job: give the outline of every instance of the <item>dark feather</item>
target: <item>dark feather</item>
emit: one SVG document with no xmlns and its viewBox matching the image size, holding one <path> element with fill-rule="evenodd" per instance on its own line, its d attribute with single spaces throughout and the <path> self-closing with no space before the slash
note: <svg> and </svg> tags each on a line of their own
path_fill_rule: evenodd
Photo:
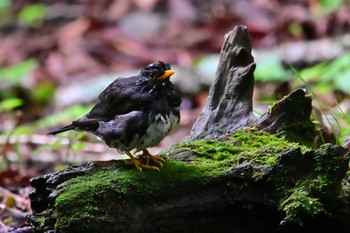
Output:
<svg viewBox="0 0 350 233">
<path fill-rule="evenodd" d="M 147 90 L 141 92 L 141 89 L 145 87 L 149 84 L 149 79 L 141 76 L 135 76 L 127 78 L 120 78 L 116 80 L 107 87 L 99 96 L 99 101 L 93 108 L 86 116 L 89 119 L 98 119 L 104 121 L 108 121 L 112 119 L 117 115 L 122 115 L 130 112 L 135 110 L 139 110 L 148 106 L 151 104 L 151 100 L 146 96 L 149 95 Z M 142 94 L 142 96 L 139 96 L 140 93 L 146 93 L 147 94 Z M 144 89 L 150 89 L 151 87 Z"/>
<path fill-rule="evenodd" d="M 75 129 L 75 125 L 74 127 L 71 123 L 70 125 L 65 126 L 59 129 L 49 132 L 48 135 L 53 135 L 63 132 L 70 130 L 71 130 Z"/>
<path fill-rule="evenodd" d="M 72 124 L 65 126 L 59 129 L 48 133 L 49 135 L 53 135 L 70 130 L 85 131 L 89 132 L 97 130 L 99 126 L 99 122 L 95 120 L 91 120 L 83 118 L 82 119 L 77 121 L 73 121 Z"/>
<path fill-rule="evenodd" d="M 99 123 L 97 120 L 91 119 L 92 120 L 88 119 L 87 120 L 84 116 L 83 118 L 77 121 L 73 121 L 73 123 L 72 123 L 75 128 L 75 130 L 81 131 L 85 131 L 90 132 L 94 131 L 98 129 L 100 124 Z"/>
</svg>

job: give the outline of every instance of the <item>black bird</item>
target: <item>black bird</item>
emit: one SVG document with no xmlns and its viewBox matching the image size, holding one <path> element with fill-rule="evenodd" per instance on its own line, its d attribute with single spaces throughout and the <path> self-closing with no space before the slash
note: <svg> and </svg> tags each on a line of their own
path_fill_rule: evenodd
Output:
<svg viewBox="0 0 350 233">
<path fill-rule="evenodd" d="M 105 89 L 98 97 L 99 101 L 92 109 L 92 110 L 80 119 L 64 127 L 49 133 L 54 135 L 68 130 L 85 131 L 95 135 L 109 146 L 127 154 L 137 169 L 141 171 L 142 168 L 159 170 L 158 167 L 141 163 L 130 151 L 134 149 L 137 151 L 143 151 L 142 156 L 152 161 L 157 165 L 161 165 L 164 160 L 160 157 L 151 155 L 146 149 L 158 144 L 180 121 L 180 114 L 179 109 L 181 102 L 181 98 L 178 92 L 174 89 L 174 85 L 170 81 L 170 76 L 175 73 L 168 64 L 158 61 L 142 69 L 139 75 L 126 78 L 118 78 Z"/>
</svg>

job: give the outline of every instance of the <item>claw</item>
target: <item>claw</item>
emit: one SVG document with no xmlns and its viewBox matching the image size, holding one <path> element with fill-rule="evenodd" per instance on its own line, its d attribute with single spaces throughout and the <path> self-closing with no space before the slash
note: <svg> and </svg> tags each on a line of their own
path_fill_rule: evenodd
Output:
<svg viewBox="0 0 350 233">
<path fill-rule="evenodd" d="M 141 158 L 142 158 L 142 157 L 147 159 L 147 164 L 149 163 L 149 159 L 150 160 L 157 165 L 162 167 L 163 166 L 162 162 L 165 162 L 164 158 L 163 158 L 160 156 L 155 156 L 151 155 L 147 149 L 145 149 L 144 151 L 143 149 L 143 154 L 142 154 L 137 157 Z"/>
<path fill-rule="evenodd" d="M 131 164 L 133 164 L 136 168 L 138 170 L 141 172 L 142 172 L 142 168 L 147 169 L 153 170 L 157 170 L 160 171 L 160 169 L 158 167 L 154 166 L 148 165 L 148 162 L 147 164 L 143 164 L 129 152 L 126 152 L 129 157 L 130 157 L 130 161 L 126 161 L 126 163 Z M 152 157 L 154 156 L 152 156 L 149 158 L 153 161 Z M 161 164 L 163 163 L 159 162 L 161 166 L 163 165 Z M 160 157 L 163 161 L 164 161 L 164 159 Z M 158 157 L 157 155 L 156 157 Z"/>
</svg>

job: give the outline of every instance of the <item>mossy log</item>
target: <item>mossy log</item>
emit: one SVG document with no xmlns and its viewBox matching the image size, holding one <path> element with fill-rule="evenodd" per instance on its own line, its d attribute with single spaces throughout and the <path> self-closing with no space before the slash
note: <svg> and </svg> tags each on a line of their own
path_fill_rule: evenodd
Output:
<svg viewBox="0 0 350 233">
<path fill-rule="evenodd" d="M 252 97 L 254 81 L 253 73 L 255 65 L 250 54 L 251 48 L 246 27 L 238 26 L 226 36 L 216 79 L 212 86 L 207 104 L 188 138 L 184 141 L 161 153 L 166 161 L 160 171 L 147 171 L 139 172 L 122 161 L 92 162 L 77 166 L 72 166 L 62 171 L 35 178 L 30 181 L 35 190 L 30 195 L 33 213 L 29 218 L 35 232 L 53 232 L 62 233 L 81 232 L 152 233 L 192 232 L 196 233 L 219 232 L 326 232 L 350 232 L 349 210 L 349 195 L 346 176 L 348 167 L 348 152 L 345 148 L 327 143 L 328 137 L 325 137 L 320 125 L 311 120 L 311 97 L 302 90 L 297 90 L 271 107 L 270 111 L 259 119 L 255 119 L 252 114 Z"/>
</svg>

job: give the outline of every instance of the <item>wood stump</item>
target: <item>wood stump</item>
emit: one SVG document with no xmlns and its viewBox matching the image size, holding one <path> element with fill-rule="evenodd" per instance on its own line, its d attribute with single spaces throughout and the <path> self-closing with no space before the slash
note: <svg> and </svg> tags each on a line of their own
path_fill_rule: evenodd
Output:
<svg viewBox="0 0 350 233">
<path fill-rule="evenodd" d="M 34 232 L 57 233 L 87 232 L 148 233 L 186 232 L 190 233 L 225 232 L 239 233 L 260 232 L 316 232 L 350 232 L 349 209 L 349 187 L 346 176 L 348 165 L 348 152 L 345 148 L 327 143 L 320 126 L 313 122 L 310 115 L 312 110 L 311 97 L 302 90 L 297 90 L 272 106 L 269 112 L 257 120 L 252 113 L 252 98 L 254 83 L 253 73 L 255 68 L 247 29 L 243 26 L 238 26 L 226 35 L 215 80 L 212 84 L 208 101 L 187 139 L 161 154 L 166 160 L 160 172 L 154 171 L 139 172 L 122 161 L 91 162 L 78 166 L 72 166 L 62 171 L 31 179 L 34 190 L 30 195 L 33 213 L 29 218 Z"/>
</svg>

